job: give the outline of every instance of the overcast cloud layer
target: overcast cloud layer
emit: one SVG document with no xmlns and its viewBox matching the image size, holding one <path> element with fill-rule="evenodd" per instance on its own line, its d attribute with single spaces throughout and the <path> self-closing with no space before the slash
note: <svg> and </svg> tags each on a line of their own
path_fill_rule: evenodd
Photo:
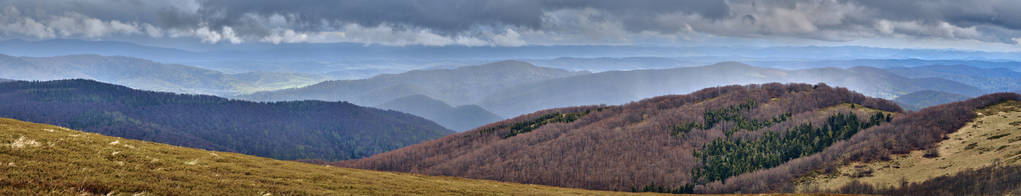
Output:
<svg viewBox="0 0 1021 196">
<path fill-rule="evenodd" d="M 187 38 L 206 43 L 235 43 L 256 42 L 279 43 L 314 42 L 353 42 L 366 44 L 443 46 L 448 45 L 489 46 L 510 46 L 560 44 L 637 44 L 670 41 L 727 37 L 745 39 L 786 39 L 837 42 L 890 39 L 972 43 L 983 43 L 1021 47 L 1021 1 L 1013 0 L 811 0 L 772 0 L 768 1 L 740 0 L 717 1 L 713 0 L 626 0 L 585 1 L 563 0 L 540 1 L 536 0 L 305 0 L 272 1 L 268 0 L 179 0 L 167 1 L 129 0 L 0 0 L 0 35 L 6 38 L 49 39 L 63 38 L 82 39 L 101 39 L 113 37 L 129 37 L 145 39 Z"/>
</svg>

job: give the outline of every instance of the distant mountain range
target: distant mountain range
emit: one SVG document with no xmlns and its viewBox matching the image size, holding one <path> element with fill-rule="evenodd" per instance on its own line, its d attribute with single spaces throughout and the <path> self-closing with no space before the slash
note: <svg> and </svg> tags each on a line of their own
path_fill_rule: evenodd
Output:
<svg viewBox="0 0 1021 196">
<path fill-rule="evenodd" d="M 412 95 L 389 101 L 375 107 L 379 108 L 390 109 L 405 112 L 431 120 L 450 129 L 457 131 L 464 131 L 484 125 L 493 122 L 505 119 L 484 109 L 476 105 L 465 105 L 454 107 L 443 102 L 424 95 Z"/>
<path fill-rule="evenodd" d="M 899 66 L 913 66 L 943 64 L 963 64 L 986 68 L 1003 67 L 1017 70 L 1021 60 L 1019 53 L 920 49 L 900 49 L 847 46 L 826 47 L 822 46 L 790 47 L 709 47 L 575 46 L 470 47 L 462 46 L 431 47 L 427 46 L 390 46 L 349 43 L 308 43 L 278 44 L 250 42 L 228 47 L 221 45 L 175 43 L 152 43 L 148 45 L 114 41 L 92 41 L 65 39 L 34 41 L 10 39 L 0 41 L 0 54 L 40 57 L 91 54 L 110 56 L 127 56 L 174 64 L 186 64 L 230 73 L 249 72 L 295 72 L 311 74 L 322 74 L 326 72 L 381 69 L 396 69 L 403 71 L 439 66 L 465 65 L 509 59 L 521 59 L 541 66 L 569 68 L 575 70 L 601 71 L 607 70 L 659 69 L 708 64 L 725 61 L 738 61 L 762 67 L 804 68 L 870 66 L 884 68 Z M 377 73 L 390 73 L 387 71 L 373 71 L 373 75 Z"/>
<path fill-rule="evenodd" d="M 900 96 L 893 100 L 905 109 L 915 111 L 928 107 L 947 103 L 966 100 L 970 98 L 969 96 L 938 91 L 926 90 L 924 91 L 920 91 Z"/>
<path fill-rule="evenodd" d="M 265 101 L 296 100 L 342 100 L 361 105 L 378 105 L 394 99 L 414 95 L 424 95 L 454 105 L 464 105 L 478 102 L 487 96 L 511 87 L 551 79 L 582 75 L 589 72 L 574 72 L 558 69 L 538 67 L 521 61 L 502 61 L 482 65 L 462 67 L 454 69 L 440 69 L 418 70 L 397 74 L 386 74 L 360 80 L 344 80 L 328 81 L 300 88 L 256 93 L 239 97 L 247 99 Z"/>
<path fill-rule="evenodd" d="M 188 95 L 136 90 L 125 87 L 86 80 L 59 80 L 43 82 L 27 82 L 21 81 L 0 83 L 0 117 L 11 118 L 27 121 L 52 124 L 108 135 L 212 150 L 234 152 L 280 159 L 313 159 L 336 160 L 358 158 L 441 137 L 453 132 L 423 118 L 403 113 L 363 107 L 344 102 L 305 101 L 262 103 L 232 100 L 212 96 Z"/>
<path fill-rule="evenodd" d="M 966 84 L 977 87 L 989 92 L 1008 92 L 1021 90 L 1021 73 L 1005 68 L 982 68 L 966 65 L 930 65 L 928 66 L 906 67 L 898 67 L 886 69 L 891 72 L 909 78 L 921 78 L 925 77 L 936 78 L 941 78 Z"/>
<path fill-rule="evenodd" d="M 978 96 L 982 91 L 976 88 L 946 80 L 930 78 L 920 79 L 910 79 L 891 74 L 879 69 L 864 67 L 857 67 L 848 69 L 828 68 L 797 70 L 787 70 L 756 67 L 734 62 L 729 62 L 705 66 L 655 70 L 643 70 L 604 72 L 580 76 L 556 79 L 515 87 L 487 97 L 480 105 L 500 115 L 511 116 L 541 109 L 577 105 L 606 104 L 621 104 L 636 100 L 662 95 L 686 93 L 708 87 L 737 84 L 751 84 L 775 82 L 824 83 L 831 85 L 844 87 L 872 96 L 891 99 L 900 95 L 922 90 L 938 90 Z"/>
<path fill-rule="evenodd" d="M 882 69 L 866 67 L 840 68 L 822 68 L 790 70 L 757 67 L 735 62 L 727 62 L 704 66 L 651 70 L 613 71 L 595 73 L 569 72 L 564 70 L 538 67 L 519 61 L 504 61 L 496 63 L 452 69 L 415 71 L 352 81 L 329 81 L 301 88 L 257 93 L 240 97 L 246 99 L 265 101 L 290 100 L 343 100 L 364 105 L 377 105 L 384 101 L 417 94 L 427 95 L 452 105 L 478 105 L 501 116 L 514 116 L 548 108 L 582 105 L 605 104 L 620 104 L 655 96 L 685 93 L 708 87 L 737 84 L 748 84 L 776 82 L 825 83 L 836 86 L 842 86 L 872 96 L 889 99 L 921 90 L 935 90 L 977 97 L 985 92 L 981 89 L 957 82 L 938 78 L 906 78 Z"/>
<path fill-rule="evenodd" d="M 590 58 L 566 57 L 551 59 L 525 59 L 521 60 L 538 66 L 562 69 L 576 71 L 589 71 L 593 72 L 616 71 L 628 70 L 651 69 L 660 69 L 673 68 L 687 66 L 701 65 L 702 61 L 678 60 L 683 58 L 646 57 L 630 57 L 614 58 L 610 57 Z"/>
<path fill-rule="evenodd" d="M 322 76 L 287 73 L 253 72 L 237 74 L 227 74 L 216 71 L 184 65 L 159 63 L 147 60 L 128 57 L 112 56 L 82 55 L 47 57 L 19 57 L 0 55 L 0 69 L 6 70 L 0 73 L 0 77 L 19 80 L 50 80 L 82 78 L 128 86 L 134 88 L 171 92 L 228 96 L 265 90 L 271 90 L 295 87 L 311 84 L 325 80 Z"/>
</svg>

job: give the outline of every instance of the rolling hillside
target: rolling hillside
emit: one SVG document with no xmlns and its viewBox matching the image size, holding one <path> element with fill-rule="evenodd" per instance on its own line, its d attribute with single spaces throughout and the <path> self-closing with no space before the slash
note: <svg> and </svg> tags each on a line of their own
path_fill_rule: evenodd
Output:
<svg viewBox="0 0 1021 196">
<path fill-rule="evenodd" d="M 85 80 L 60 80 L 44 82 L 14 82 L 0 83 L 0 117 L 52 124 L 108 135 L 211 150 L 235 152 L 279 159 L 309 159 L 342 160 L 362 157 L 441 137 L 452 132 L 426 119 L 403 113 L 363 107 L 343 102 L 302 101 L 290 102 L 262 103 L 232 100 L 210 96 L 186 95 L 136 90 L 125 87 Z"/>
<path fill-rule="evenodd" d="M 454 105 L 469 105 L 477 102 L 484 97 L 514 86 L 544 80 L 585 74 L 587 72 L 573 72 L 557 69 L 538 67 L 519 61 L 501 61 L 488 64 L 450 69 L 419 70 L 396 74 L 386 74 L 362 80 L 348 80 L 328 81 L 300 88 L 266 92 L 261 92 L 243 96 L 241 98 L 260 101 L 309 100 L 346 101 L 361 105 L 379 105 L 390 100 L 413 95 L 424 95 Z"/>
<path fill-rule="evenodd" d="M 0 195 L 348 195 L 522 195 L 623 195 L 627 193 L 605 192 L 447 177 L 441 177 L 341 168 L 288 161 L 283 161 L 226 152 L 217 152 L 128 139 L 83 132 L 56 126 L 24 122 L 11 119 L 0 119 L 0 172 L 3 176 L 0 180 Z"/>
<path fill-rule="evenodd" d="M 14 57 L 0 54 L 0 69 L 6 71 L 0 73 L 0 77 L 19 80 L 27 80 L 89 79 L 141 89 L 181 93 L 229 96 L 257 91 L 272 90 L 302 86 L 316 83 L 326 79 L 319 76 L 300 74 L 284 73 L 259 72 L 236 74 L 227 74 L 212 70 L 177 64 L 167 64 L 141 59 L 117 56 L 78 55 L 49 57 Z"/>
<path fill-rule="evenodd" d="M 958 94 L 936 91 L 925 90 L 927 91 L 920 91 L 900 96 L 893 100 L 903 107 L 905 109 L 915 111 L 928 107 L 952 102 L 966 100 L 970 98 L 970 97 Z"/>
<path fill-rule="evenodd" d="M 618 106 L 588 106 L 552 109 L 521 116 L 436 140 L 361 159 L 336 162 L 338 166 L 439 175 L 606 190 L 631 190 L 680 193 L 766 193 L 806 191 L 796 186 L 804 177 L 826 173 L 845 163 L 887 160 L 890 155 L 903 154 L 928 148 L 939 142 L 974 118 L 976 109 L 1008 101 L 1021 101 L 1021 94 L 992 94 L 964 101 L 927 108 L 917 112 L 903 113 L 893 102 L 867 97 L 847 90 L 823 85 L 783 84 L 765 84 L 704 89 L 688 95 L 663 96 Z M 851 189 L 827 190 L 848 193 L 892 193 L 905 190 L 897 189 L 881 192 L 863 192 Z M 976 193 L 965 190 L 936 188 L 954 193 Z M 972 182 L 956 182 L 962 186 L 978 185 Z M 921 181 L 922 185 L 942 182 Z M 1007 182 L 1019 187 L 1021 181 Z"/>
<path fill-rule="evenodd" d="M 661 96 L 619 106 L 588 106 L 552 109 L 521 116 L 450 136 L 362 159 L 337 162 L 338 166 L 495 180 L 524 183 L 607 190 L 654 190 L 670 192 L 714 192 L 723 179 L 730 185 L 729 178 L 777 166 L 791 160 L 813 154 L 836 142 L 847 139 L 863 129 L 885 123 L 902 110 L 892 102 L 868 97 L 844 89 L 820 85 L 790 84 L 775 84 L 732 86 L 704 89 L 688 95 Z M 780 137 L 782 132 L 796 133 L 798 138 Z M 741 164 L 729 164 L 716 161 L 729 159 Z M 768 146 L 733 146 L 731 145 L 772 144 Z M 720 149 L 740 149 L 748 151 L 726 152 Z M 805 145 L 804 141 L 816 141 L 811 145 Z"/>
<path fill-rule="evenodd" d="M 431 120 L 449 129 L 457 131 L 464 131 L 490 123 L 499 121 L 505 119 L 475 105 L 466 105 L 454 107 L 447 104 L 424 95 L 413 95 L 392 100 L 377 106 L 377 108 L 382 108 L 395 110 L 405 112 Z"/>
</svg>

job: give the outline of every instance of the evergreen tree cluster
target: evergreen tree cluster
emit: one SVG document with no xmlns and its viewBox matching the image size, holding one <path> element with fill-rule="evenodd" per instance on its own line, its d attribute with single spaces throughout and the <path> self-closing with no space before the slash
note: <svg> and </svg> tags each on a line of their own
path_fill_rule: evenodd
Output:
<svg viewBox="0 0 1021 196">
<path fill-rule="evenodd" d="M 863 121 L 854 113 L 848 112 L 847 114 L 839 113 L 829 117 L 823 125 L 815 126 L 810 123 L 805 123 L 789 129 L 783 133 L 773 132 L 767 132 L 760 138 L 752 141 L 732 140 L 725 138 L 718 138 L 705 145 L 701 150 L 695 150 L 694 155 L 701 161 L 702 166 L 694 169 L 691 174 L 700 182 L 710 182 L 765 168 L 772 168 L 793 159 L 813 154 L 821 151 L 835 142 L 849 138 L 859 131 L 891 120 L 891 116 L 878 112 Z"/>
<path fill-rule="evenodd" d="M 719 123 L 727 121 L 735 122 L 737 126 L 729 128 L 724 128 L 725 134 L 729 136 L 735 132 L 742 130 L 752 131 L 767 127 L 777 123 L 783 122 L 789 119 L 793 115 L 789 111 L 768 119 L 759 120 L 748 117 L 747 113 L 758 106 L 757 102 L 750 100 L 744 103 L 713 110 L 707 109 L 703 112 L 703 123 L 690 122 L 672 126 L 671 131 L 671 136 L 682 136 L 687 133 L 696 128 L 703 129 L 709 129 Z"/>
<path fill-rule="evenodd" d="M 501 137 L 503 138 L 507 138 L 532 131 L 544 125 L 552 123 L 567 123 L 572 122 L 591 112 L 591 110 L 586 110 L 581 112 L 565 113 L 560 113 L 558 112 L 546 114 L 532 120 L 521 122 L 516 123 L 510 126 L 510 131 L 506 134 Z"/>
</svg>

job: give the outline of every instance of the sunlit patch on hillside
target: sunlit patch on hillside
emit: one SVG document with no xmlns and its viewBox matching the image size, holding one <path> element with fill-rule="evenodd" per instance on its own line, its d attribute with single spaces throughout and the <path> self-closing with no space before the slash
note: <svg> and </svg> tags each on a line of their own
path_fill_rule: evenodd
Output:
<svg viewBox="0 0 1021 196">
<path fill-rule="evenodd" d="M 1000 166 L 1021 165 L 1021 123 L 1016 123 L 1021 117 L 1021 103 L 1014 101 L 1009 101 L 975 111 L 979 116 L 959 130 L 948 135 L 934 148 L 930 150 L 917 150 L 908 154 L 892 155 L 888 161 L 879 161 L 867 163 L 855 162 L 843 166 L 830 173 L 807 177 L 798 187 L 803 190 L 834 189 L 856 181 L 879 187 L 897 187 L 904 183 L 918 183 L 941 176 L 953 175 L 966 170 L 982 168 L 996 165 Z"/>
</svg>

